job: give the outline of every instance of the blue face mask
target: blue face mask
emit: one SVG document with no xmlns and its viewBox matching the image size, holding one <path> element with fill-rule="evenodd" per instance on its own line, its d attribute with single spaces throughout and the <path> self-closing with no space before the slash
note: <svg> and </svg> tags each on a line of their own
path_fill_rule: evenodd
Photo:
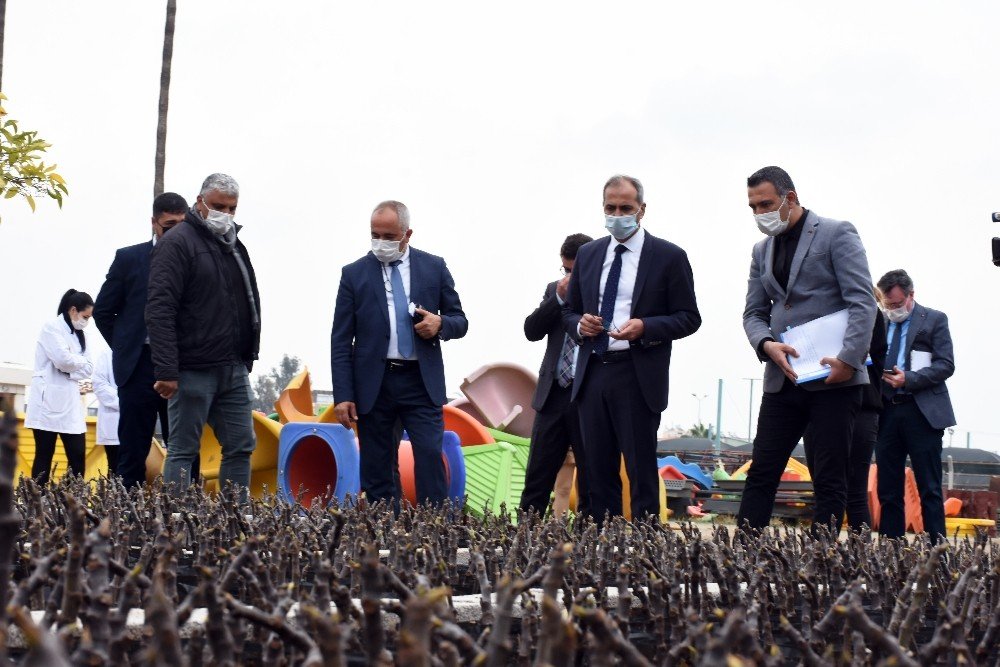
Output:
<svg viewBox="0 0 1000 667">
<path fill-rule="evenodd" d="M 622 216 L 616 216 L 606 215 L 605 227 L 617 241 L 621 241 L 627 238 L 636 231 L 638 227 L 637 214 Z"/>
</svg>

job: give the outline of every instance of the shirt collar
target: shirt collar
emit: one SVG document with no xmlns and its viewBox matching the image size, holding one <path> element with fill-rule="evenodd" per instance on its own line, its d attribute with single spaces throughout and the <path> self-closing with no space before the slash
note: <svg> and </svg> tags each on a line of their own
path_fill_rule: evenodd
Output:
<svg viewBox="0 0 1000 667">
<path fill-rule="evenodd" d="M 399 259 L 400 263 L 399 266 L 409 265 L 408 264 L 410 253 L 410 246 L 408 243 L 403 254 Z M 389 264 L 384 264 L 380 262 L 384 266 L 389 266 Z"/>
<path fill-rule="evenodd" d="M 640 253 L 644 242 L 645 230 L 641 227 L 639 227 L 638 231 L 625 242 L 614 241 L 619 245 L 623 245 L 631 252 Z M 616 247 L 613 244 L 612 247 Z"/>
</svg>

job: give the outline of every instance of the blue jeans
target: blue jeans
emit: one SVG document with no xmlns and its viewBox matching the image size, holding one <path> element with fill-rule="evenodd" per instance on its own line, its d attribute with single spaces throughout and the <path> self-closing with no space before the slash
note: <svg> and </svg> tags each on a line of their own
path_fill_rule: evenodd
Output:
<svg viewBox="0 0 1000 667">
<path fill-rule="evenodd" d="M 256 445 L 253 426 L 251 389 L 247 369 L 243 364 L 201 370 L 181 370 L 177 392 L 168 402 L 170 437 L 168 454 L 163 471 L 164 483 L 177 483 L 174 492 L 179 493 L 191 484 L 190 472 L 195 458 L 199 453 L 203 428 L 206 423 L 212 427 L 221 446 L 222 457 L 219 469 L 219 488 L 224 488 L 227 481 L 247 489 L 250 479 L 250 457 Z"/>
</svg>

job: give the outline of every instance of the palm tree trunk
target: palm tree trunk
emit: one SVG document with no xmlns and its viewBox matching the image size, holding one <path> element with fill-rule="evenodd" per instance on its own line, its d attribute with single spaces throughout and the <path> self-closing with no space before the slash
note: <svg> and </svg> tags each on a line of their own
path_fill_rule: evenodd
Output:
<svg viewBox="0 0 1000 667">
<path fill-rule="evenodd" d="M 164 192 L 165 151 L 169 95 L 176 8 L 176 0 L 167 0 L 165 28 L 161 70 L 156 141 L 154 184 L 154 197 Z"/>
<path fill-rule="evenodd" d="M 2 91 L 2 81 L 3 59 L 5 25 L 6 0 L 0 0 L 0 91 Z"/>
</svg>

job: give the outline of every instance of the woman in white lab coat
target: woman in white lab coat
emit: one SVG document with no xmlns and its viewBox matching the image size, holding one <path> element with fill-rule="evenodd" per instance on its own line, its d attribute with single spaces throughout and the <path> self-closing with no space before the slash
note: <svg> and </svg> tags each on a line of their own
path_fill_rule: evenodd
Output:
<svg viewBox="0 0 1000 667">
<path fill-rule="evenodd" d="M 93 389 L 98 401 L 97 428 L 97 444 L 103 446 L 107 457 L 109 476 L 117 473 L 117 468 L 119 445 L 118 427 L 119 423 L 119 403 L 117 387 L 113 372 L 111 351 L 108 350 L 98 356 L 92 380 Z"/>
<path fill-rule="evenodd" d="M 48 481 L 57 435 L 62 441 L 71 472 L 80 475 L 84 474 L 86 422 L 78 381 L 90 378 L 94 367 L 86 348 L 86 339 L 83 330 L 91 319 L 94 303 L 90 295 L 71 289 L 63 296 L 58 309 L 58 316 L 43 325 L 36 347 L 34 370 L 26 411 L 25 427 L 32 428 L 35 442 L 35 454 L 31 476 L 43 484 Z"/>
</svg>

